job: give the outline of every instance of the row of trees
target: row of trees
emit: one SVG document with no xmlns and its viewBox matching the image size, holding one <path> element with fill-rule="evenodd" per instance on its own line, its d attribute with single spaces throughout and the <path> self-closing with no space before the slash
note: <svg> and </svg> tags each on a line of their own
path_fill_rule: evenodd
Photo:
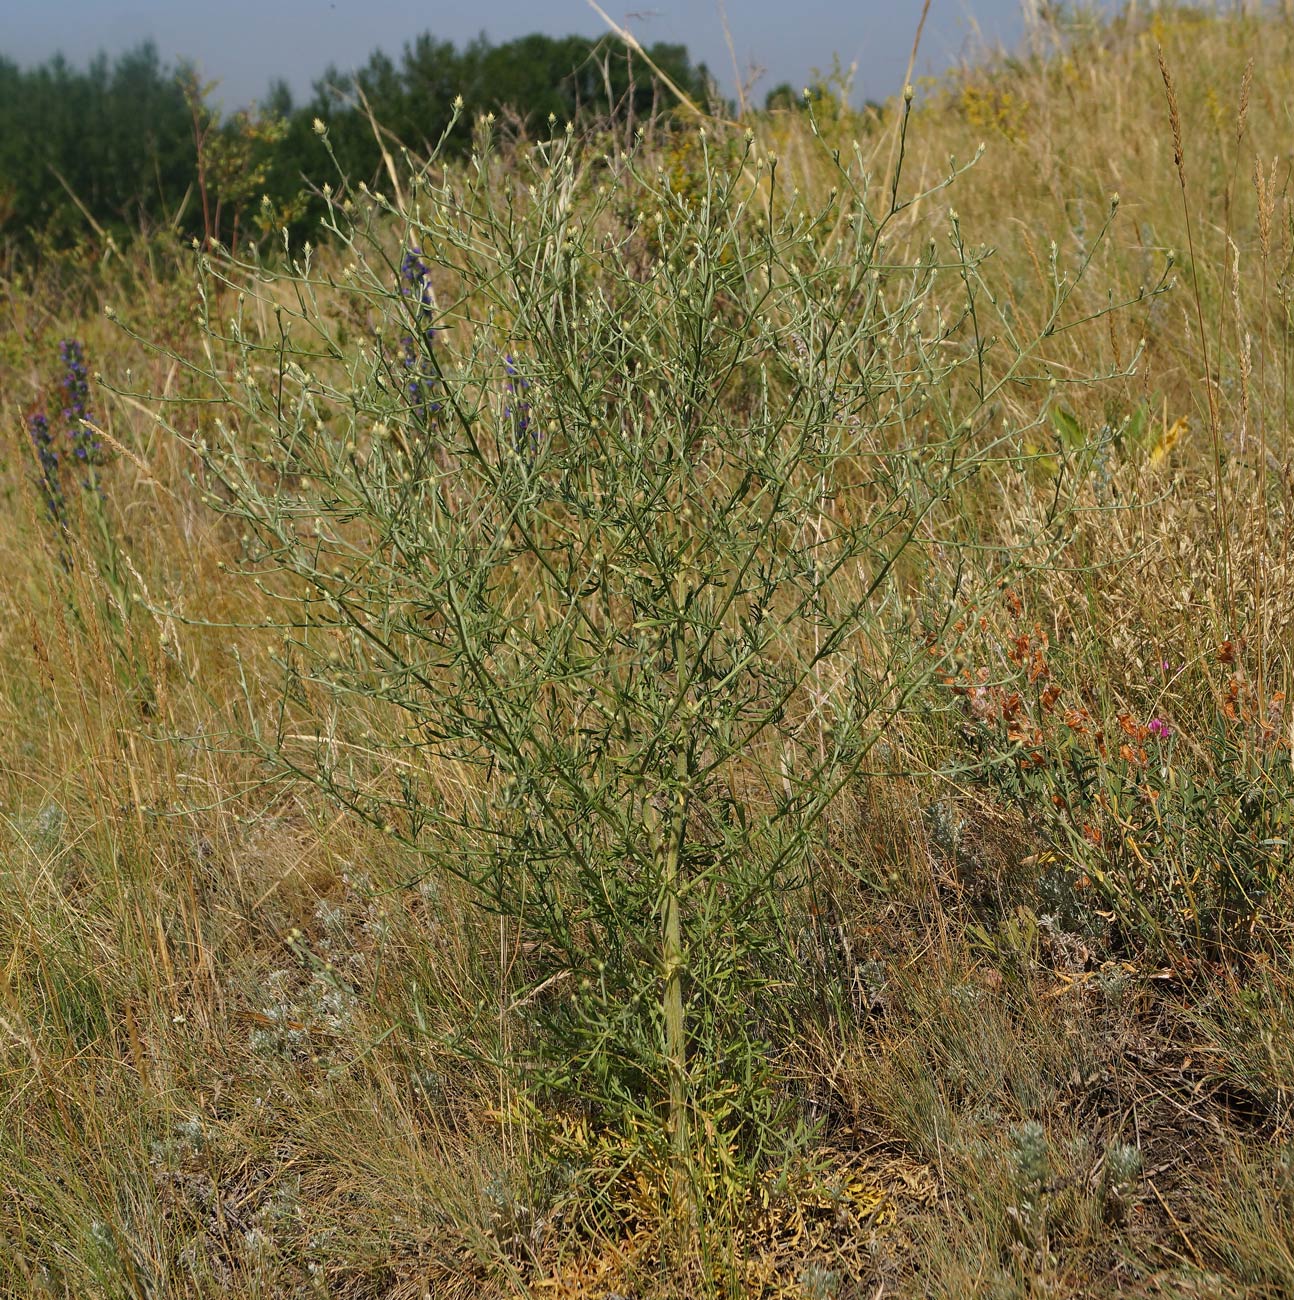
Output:
<svg viewBox="0 0 1294 1300">
<path fill-rule="evenodd" d="M 312 217 L 304 178 L 327 179 L 333 169 L 311 124 L 322 117 L 341 166 L 352 182 L 374 179 L 382 162 L 365 106 L 393 137 L 423 153 L 449 132 L 445 147 L 452 154 L 467 150 L 476 116 L 490 110 L 521 132 L 545 131 L 548 122 L 610 117 L 631 124 L 670 104 L 646 61 L 614 42 L 535 35 L 496 45 L 482 38 L 462 48 L 425 34 L 406 46 L 399 61 L 378 51 L 354 74 L 331 68 L 315 83 L 309 101 L 297 104 L 285 82 L 274 83 L 262 104 L 225 116 L 213 107 L 214 83 L 202 84 L 192 67 L 168 68 L 150 43 L 111 61 L 102 55 L 80 70 L 60 56 L 32 69 L 0 57 L 0 240 L 28 244 L 64 245 L 89 229 L 105 232 L 170 229 L 185 237 L 218 238 L 228 243 L 273 224 L 308 224 Z M 703 101 L 711 93 L 708 73 L 681 45 L 657 44 L 647 50 L 648 59 L 691 97 Z M 461 94 L 466 109 L 452 129 L 454 99 Z"/>
</svg>

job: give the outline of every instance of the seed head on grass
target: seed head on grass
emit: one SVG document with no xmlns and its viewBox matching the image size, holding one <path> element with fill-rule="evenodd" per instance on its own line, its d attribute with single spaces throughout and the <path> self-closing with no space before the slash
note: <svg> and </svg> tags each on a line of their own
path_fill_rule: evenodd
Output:
<svg viewBox="0 0 1294 1300">
<path fill-rule="evenodd" d="M 1157 61 L 1165 87 L 1169 111 L 1170 125 L 1174 146 L 1174 161 L 1181 185 L 1185 187 L 1186 181 L 1184 170 L 1184 151 L 1180 112 L 1174 83 L 1162 46 L 1157 46 Z"/>
</svg>

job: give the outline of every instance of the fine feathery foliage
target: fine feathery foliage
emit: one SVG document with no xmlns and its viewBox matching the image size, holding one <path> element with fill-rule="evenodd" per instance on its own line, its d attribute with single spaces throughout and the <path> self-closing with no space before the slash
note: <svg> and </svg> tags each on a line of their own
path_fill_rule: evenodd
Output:
<svg viewBox="0 0 1294 1300">
<path fill-rule="evenodd" d="M 732 125 L 686 113 L 635 116 L 513 117 L 460 84 L 400 105 L 436 54 L 372 68 L 318 107 L 218 119 L 205 86 L 139 104 L 183 121 L 186 161 L 206 174 L 175 221 L 191 173 L 124 165 L 120 189 L 95 191 L 63 163 L 81 117 L 87 169 L 113 154 L 103 101 L 69 91 L 45 138 L 0 134 L 5 159 L 46 145 L 68 188 L 28 176 L 52 226 L 37 258 L 0 262 L 0 1070 L 0 1293 L 6 1295 L 642 1298 L 1275 1299 L 1294 1293 L 1291 714 L 1294 205 L 1283 190 L 1294 15 L 1156 4 L 1110 18 L 1047 5 L 1019 51 L 855 111 L 837 74 Z M 129 193 L 146 172 L 167 202 L 128 240 Z M 275 187 L 283 164 L 310 199 L 310 241 Z"/>
<path fill-rule="evenodd" d="M 1076 281 L 1057 272 L 1037 337 L 1014 332 L 957 220 L 910 262 L 889 252 L 893 229 L 924 196 L 834 153 L 837 183 L 816 211 L 781 204 L 775 162 L 746 141 L 699 137 L 687 196 L 636 152 L 591 158 L 560 132 L 503 174 L 486 124 L 466 175 L 418 171 L 403 205 L 377 194 L 330 205 L 328 225 L 345 261 L 340 279 L 313 266 L 310 250 L 279 268 L 202 258 L 202 303 L 237 293 L 237 313 L 226 322 L 203 310 L 209 361 L 201 377 L 221 403 L 191 436 L 209 503 L 248 531 L 243 570 L 275 597 L 284 688 L 271 718 L 248 697 L 245 736 L 281 767 L 417 851 L 428 873 L 453 873 L 504 920 L 513 954 L 503 995 L 530 1027 L 512 1051 L 542 1100 L 587 1106 L 600 1123 L 641 1134 L 649 1166 L 668 1170 L 680 1214 L 706 1186 L 744 1186 L 791 1137 L 771 1067 L 813 988 L 788 984 L 783 963 L 814 872 L 823 816 L 940 661 L 900 632 L 918 617 L 949 633 L 956 593 L 933 575 L 929 551 L 947 530 L 964 526 L 967 485 L 1010 454 L 998 401 L 1066 322 Z M 1047 539 L 1029 549 L 988 546 L 971 562 L 981 574 L 1046 563 Z M 1093 454 L 1083 447 L 1059 477 L 1047 526 L 1063 536 L 1068 500 Z"/>
</svg>

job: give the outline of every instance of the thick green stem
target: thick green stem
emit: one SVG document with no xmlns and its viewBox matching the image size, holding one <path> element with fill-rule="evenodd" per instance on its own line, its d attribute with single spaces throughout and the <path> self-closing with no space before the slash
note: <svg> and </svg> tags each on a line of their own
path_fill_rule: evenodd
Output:
<svg viewBox="0 0 1294 1300">
<path fill-rule="evenodd" d="M 692 1216 L 688 1169 L 688 1087 L 683 979 L 686 965 L 681 907 L 682 859 L 687 807 L 687 796 L 681 781 L 674 794 L 674 813 L 666 833 L 662 837 L 658 811 L 649 805 L 647 810 L 648 826 L 659 865 L 663 898 L 661 961 L 663 976 L 662 1007 L 668 1077 L 668 1122 L 671 1169 L 670 1195 L 673 1217 L 683 1244 L 689 1235 Z M 678 763 L 681 775 L 686 765 L 682 753 Z"/>
<path fill-rule="evenodd" d="M 687 1072 L 683 991 L 684 954 L 680 897 L 680 865 L 685 797 L 681 791 L 677 795 L 678 811 L 665 848 L 664 868 L 665 908 L 663 921 L 662 952 L 665 975 L 663 1002 L 667 1062 L 669 1073 L 669 1114 L 672 1169 L 672 1193 L 676 1214 L 682 1222 L 687 1195 Z"/>
</svg>

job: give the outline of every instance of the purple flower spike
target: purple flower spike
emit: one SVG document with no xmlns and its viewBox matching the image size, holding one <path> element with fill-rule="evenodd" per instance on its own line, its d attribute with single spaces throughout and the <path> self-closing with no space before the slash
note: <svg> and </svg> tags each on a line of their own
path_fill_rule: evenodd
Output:
<svg viewBox="0 0 1294 1300">
<path fill-rule="evenodd" d="M 1149 734 L 1158 740 L 1165 740 L 1173 734 L 1170 726 L 1163 718 L 1155 717 L 1149 720 L 1147 727 Z"/>
<path fill-rule="evenodd" d="M 533 459 L 538 450 L 538 430 L 531 427 L 530 404 L 524 395 L 530 387 L 530 381 L 519 371 L 512 353 L 507 353 L 504 359 L 506 379 L 505 388 L 509 398 L 504 413 L 505 419 L 513 425 L 514 444 L 518 452 L 529 455 Z"/>
<path fill-rule="evenodd" d="M 64 502 L 59 476 L 59 457 L 49 426 L 48 418 L 38 411 L 30 416 L 28 422 L 28 432 L 36 451 L 40 470 L 38 485 L 49 519 L 62 524 L 64 517 Z"/>
<path fill-rule="evenodd" d="M 75 339 L 64 339 L 57 346 L 63 372 L 59 382 L 61 405 L 57 406 L 58 416 L 53 422 L 42 410 L 28 416 L 27 431 L 36 452 L 39 471 L 37 483 L 49 519 L 62 528 L 67 528 L 69 496 L 72 486 L 68 476 L 77 470 L 83 471 L 80 486 L 87 491 L 96 491 L 102 499 L 103 491 L 94 473 L 103 461 L 101 442 L 85 422 L 90 419 L 90 386 L 83 345 Z"/>
<path fill-rule="evenodd" d="M 436 330 L 433 324 L 434 304 L 429 268 L 423 259 L 420 247 L 412 246 L 403 255 L 400 270 L 401 292 L 417 325 L 417 334 L 406 334 L 401 339 L 401 363 L 405 373 L 405 387 L 411 409 L 423 422 L 431 422 L 440 410 L 440 404 L 432 396 L 436 383 L 435 369 L 430 360 L 431 351 L 435 344 Z"/>
<path fill-rule="evenodd" d="M 88 374 L 81 343 L 73 339 L 65 339 L 59 345 L 59 354 L 64 366 L 64 374 L 61 384 L 65 403 L 62 414 L 73 456 L 83 465 L 97 464 L 100 456 L 101 446 L 98 439 L 83 423 L 89 416 L 89 391 Z"/>
</svg>

